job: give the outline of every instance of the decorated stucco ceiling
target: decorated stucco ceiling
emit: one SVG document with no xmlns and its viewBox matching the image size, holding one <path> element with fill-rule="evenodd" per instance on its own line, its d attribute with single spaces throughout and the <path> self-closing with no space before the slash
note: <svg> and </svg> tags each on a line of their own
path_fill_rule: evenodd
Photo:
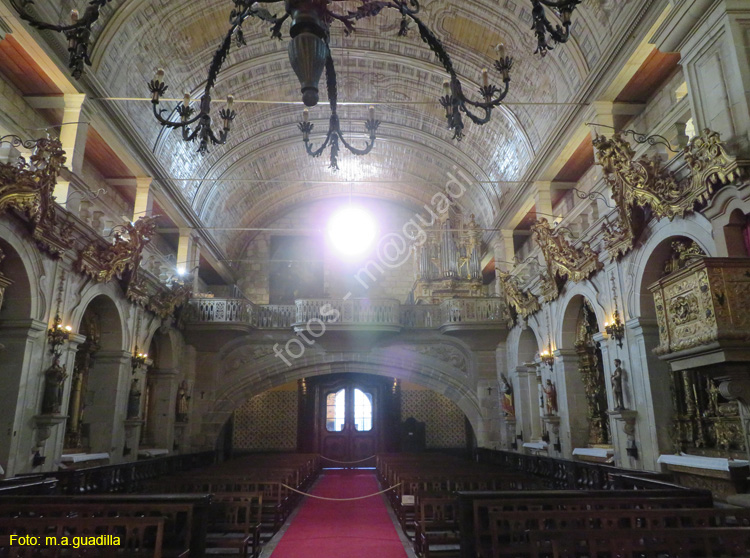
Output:
<svg viewBox="0 0 750 558">
<path fill-rule="evenodd" d="M 375 148 L 365 158 L 343 153 L 338 173 L 328 169 L 327 154 L 315 160 L 306 155 L 297 124 L 301 117 L 299 85 L 288 63 L 287 41 L 271 40 L 268 24 L 250 18 L 243 27 L 247 46 L 233 47 L 215 87 L 215 102 L 232 93 L 236 99 L 237 117 L 227 145 L 212 147 L 207 157 L 196 154 L 196 146 L 182 142 L 178 132 L 163 131 L 152 117 L 148 101 L 118 101 L 117 110 L 131 122 L 144 146 L 153 151 L 164 171 L 174 182 L 207 228 L 220 229 L 263 227 L 305 201 L 351 193 L 387 199 L 419 208 L 449 181 L 448 172 L 469 175 L 475 183 L 459 203 L 485 226 L 491 226 L 503 202 L 503 193 L 524 176 L 536 153 L 564 113 L 560 104 L 572 99 L 607 46 L 612 29 L 627 4 L 624 0 L 587 0 L 574 12 L 573 39 L 542 58 L 532 54 L 535 47 L 529 0 L 425 0 L 420 10 L 423 19 L 445 43 L 466 91 L 477 91 L 482 69 L 492 66 L 493 45 L 502 42 L 515 60 L 507 105 L 494 113 L 491 123 L 481 128 L 468 122 L 464 141 L 452 141 L 438 99 L 446 75 L 432 53 L 413 30 L 408 37 L 397 37 L 400 18 L 396 12 L 359 22 L 356 33 L 346 37 L 340 24 L 332 26 L 331 45 L 338 75 L 341 121 L 355 144 L 363 142 L 367 105 L 345 103 L 374 103 L 381 123 Z M 166 68 L 167 97 L 180 97 L 185 90 L 199 97 L 213 53 L 229 27 L 230 0 L 111 0 L 95 30 L 92 73 L 110 97 L 137 98 L 148 96 L 146 84 L 157 68 Z M 81 2 L 77 0 L 36 0 L 41 11 L 58 18 Z M 316 127 L 311 139 L 318 144 L 329 114 L 321 81 L 321 104 L 310 112 Z M 240 250 L 248 231 L 221 230 L 214 234 L 231 257 L 232 246 Z M 334 2 L 337 12 L 355 7 L 356 2 Z M 265 5 L 273 12 L 281 14 L 283 3 Z M 215 114 L 224 103 L 214 102 Z"/>
</svg>

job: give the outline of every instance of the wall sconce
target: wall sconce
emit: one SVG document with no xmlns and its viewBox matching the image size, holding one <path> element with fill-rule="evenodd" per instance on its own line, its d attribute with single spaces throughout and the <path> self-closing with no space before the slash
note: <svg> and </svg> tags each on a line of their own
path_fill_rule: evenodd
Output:
<svg viewBox="0 0 750 558">
<path fill-rule="evenodd" d="M 59 349 L 65 342 L 69 341 L 72 334 L 72 330 L 71 326 L 62 326 L 62 320 L 58 313 L 55 317 L 52 327 L 48 331 L 48 339 L 51 346 L 51 353 L 59 357 Z"/>
<path fill-rule="evenodd" d="M 554 356 L 551 351 L 551 350 L 547 349 L 540 353 L 540 358 L 541 362 L 547 365 L 552 369 L 554 364 Z"/>
<path fill-rule="evenodd" d="M 138 344 L 136 345 L 133 356 L 132 355 L 131 360 L 132 374 L 135 374 L 140 368 L 146 364 L 148 358 L 148 354 L 139 352 Z"/>
<path fill-rule="evenodd" d="M 624 325 L 620 319 L 618 310 L 615 308 L 613 316 L 613 321 L 611 324 L 605 323 L 604 329 L 607 335 L 614 338 L 617 342 L 618 346 L 621 348 L 623 347 L 624 331 Z"/>
<path fill-rule="evenodd" d="M 625 328 L 620 318 L 617 301 L 617 296 L 614 275 L 611 276 L 612 289 L 614 305 L 613 320 L 611 324 L 605 323 L 604 327 L 606 335 L 613 337 L 617 342 L 619 348 L 623 347 L 624 332 Z"/>
</svg>

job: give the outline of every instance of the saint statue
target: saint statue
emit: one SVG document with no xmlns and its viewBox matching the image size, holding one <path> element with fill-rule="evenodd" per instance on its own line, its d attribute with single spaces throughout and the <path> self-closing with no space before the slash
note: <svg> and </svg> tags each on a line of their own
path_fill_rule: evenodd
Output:
<svg viewBox="0 0 750 558">
<path fill-rule="evenodd" d="M 513 398 L 513 394 L 512 387 L 507 379 L 504 375 L 501 375 L 502 381 L 502 385 L 501 390 L 503 394 L 502 399 L 502 406 L 506 417 L 515 417 L 515 412 Z"/>
<path fill-rule="evenodd" d="M 52 364 L 45 373 L 45 384 L 42 405 L 42 414 L 59 414 L 61 411 L 61 405 L 63 396 L 64 382 L 67 377 L 66 367 L 59 364 L 59 358 L 56 354 Z"/>
<path fill-rule="evenodd" d="M 179 422 L 188 422 L 188 404 L 189 398 L 187 381 L 183 380 L 178 388 L 176 408 L 176 420 Z"/>
<path fill-rule="evenodd" d="M 141 392 L 138 386 L 138 378 L 133 378 L 131 385 L 128 400 L 127 415 L 127 419 L 133 419 L 138 417 L 140 413 L 140 400 Z"/>
<path fill-rule="evenodd" d="M 615 406 L 615 411 L 617 411 L 625 409 L 623 397 L 623 387 L 622 383 L 623 381 L 622 376 L 623 372 L 621 366 L 621 359 L 614 359 L 615 369 L 611 376 L 611 382 Z"/>
<path fill-rule="evenodd" d="M 546 387 L 543 387 L 544 394 L 546 395 L 546 415 L 552 415 L 558 410 L 556 389 L 550 378 L 546 380 Z"/>
</svg>

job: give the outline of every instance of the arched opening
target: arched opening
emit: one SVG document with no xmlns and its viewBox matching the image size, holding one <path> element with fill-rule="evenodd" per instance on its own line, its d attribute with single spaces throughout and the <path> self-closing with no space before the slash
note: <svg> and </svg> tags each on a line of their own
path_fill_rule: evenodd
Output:
<svg viewBox="0 0 750 558">
<path fill-rule="evenodd" d="M 607 395 L 601 347 L 594 337 L 601 330 L 591 300 L 581 295 L 576 295 L 569 301 L 563 317 L 561 337 L 562 349 L 561 368 L 564 376 L 558 388 L 558 405 L 566 407 L 560 413 L 567 415 L 572 448 L 610 445 L 609 419 L 607 413 Z M 551 414 L 550 405 L 547 404 L 546 412 Z M 544 389 L 554 389 L 554 379 L 551 386 Z"/>
<path fill-rule="evenodd" d="M 40 392 L 38 370 L 27 370 L 32 359 L 33 347 L 29 329 L 32 316 L 32 300 L 30 279 L 21 256 L 8 242 L 0 238 L 0 391 L 5 394 L 17 394 L 17 401 L 10 401 L 0 407 L 0 423 L 6 426 L 0 430 L 0 463 L 5 472 L 9 476 L 30 466 L 30 460 L 18 460 L 15 456 L 28 455 L 31 440 L 22 440 L 15 434 L 20 430 L 17 426 L 19 418 L 25 420 L 38 413 L 37 398 Z M 27 401 L 33 402 L 32 407 L 24 410 L 27 416 L 21 418 L 17 406 Z M 25 443 L 27 447 L 18 447 Z"/>
<path fill-rule="evenodd" d="M 143 412 L 143 423 L 140 445 L 141 449 L 158 450 L 159 453 L 176 451 L 180 449 L 181 437 L 179 441 L 176 432 L 177 422 L 186 423 L 188 418 L 186 407 L 187 399 L 190 395 L 187 389 L 180 390 L 179 372 L 174 359 L 173 341 L 170 335 L 157 332 L 152 338 L 148 352 L 151 365 L 146 368 L 144 381 Z M 180 424 L 181 434 L 185 424 Z"/>
<path fill-rule="evenodd" d="M 746 455 L 738 402 L 725 399 L 718 390 L 718 383 L 708 375 L 698 370 L 672 370 L 669 365 L 652 356 L 659 342 L 658 331 L 646 337 L 646 350 L 649 360 L 648 369 L 654 397 L 660 403 L 653 408 L 656 415 L 655 424 L 660 425 L 659 436 L 659 447 L 665 452 L 680 451 L 688 453 L 713 457 L 732 457 L 744 460 Z M 656 313 L 653 297 L 648 287 L 660 279 L 683 268 L 696 258 L 706 254 L 692 238 L 676 236 L 664 240 L 655 248 L 648 260 L 641 285 L 641 321 L 647 323 L 656 319 Z M 737 231 L 741 231 L 740 222 L 745 216 L 737 209 L 732 216 L 737 226 Z"/>
<path fill-rule="evenodd" d="M 369 464 L 365 459 L 377 453 L 384 452 L 437 450 L 464 453 L 471 435 L 466 417 L 456 404 L 444 396 L 428 388 L 391 377 L 356 373 L 335 373 L 308 377 L 270 389 L 247 399 L 236 408 L 230 420 L 232 449 L 234 454 L 271 451 L 297 451 L 319 453 L 329 459 L 328 464 L 357 461 L 359 466 Z M 222 429 L 218 441 L 220 447 L 227 431 Z"/>
<path fill-rule="evenodd" d="M 750 257 L 750 215 L 746 214 L 741 209 L 735 209 L 730 216 L 728 224 L 724 226 L 724 232 L 728 257 Z"/>
<path fill-rule="evenodd" d="M 518 347 L 518 365 L 513 376 L 513 392 L 517 395 L 513 402 L 516 419 L 516 436 L 515 447 L 519 446 L 517 440 L 522 440 L 538 442 L 542 439 L 543 433 L 542 421 L 543 407 L 540 403 L 543 396 L 541 367 L 535 363 L 536 357 L 539 352 L 538 340 L 530 328 L 526 328 L 520 332 Z M 515 443 L 511 439 L 511 444 Z"/>
<path fill-rule="evenodd" d="M 76 330 L 86 338 L 77 348 L 67 409 L 68 419 L 66 425 L 64 454 L 81 453 L 112 453 L 124 447 L 114 436 L 122 433 L 122 429 L 114 428 L 115 420 L 125 414 L 130 378 L 122 373 L 125 364 L 130 372 L 129 364 L 123 357 L 123 339 L 120 315 L 113 301 L 105 295 L 98 295 L 88 305 Z"/>
</svg>

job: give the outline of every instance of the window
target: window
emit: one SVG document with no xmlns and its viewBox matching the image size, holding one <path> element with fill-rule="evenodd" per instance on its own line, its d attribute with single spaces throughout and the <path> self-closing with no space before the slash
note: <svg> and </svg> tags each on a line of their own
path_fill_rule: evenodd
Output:
<svg viewBox="0 0 750 558">
<path fill-rule="evenodd" d="M 345 420 L 346 400 L 346 391 L 342 389 L 337 392 L 327 394 L 326 405 L 326 430 L 334 432 L 339 432 L 343 430 Z"/>
<path fill-rule="evenodd" d="M 359 389 L 354 389 L 354 423 L 357 431 L 370 431 L 372 428 L 372 418 L 373 414 L 372 409 L 372 394 L 363 392 Z"/>
</svg>

